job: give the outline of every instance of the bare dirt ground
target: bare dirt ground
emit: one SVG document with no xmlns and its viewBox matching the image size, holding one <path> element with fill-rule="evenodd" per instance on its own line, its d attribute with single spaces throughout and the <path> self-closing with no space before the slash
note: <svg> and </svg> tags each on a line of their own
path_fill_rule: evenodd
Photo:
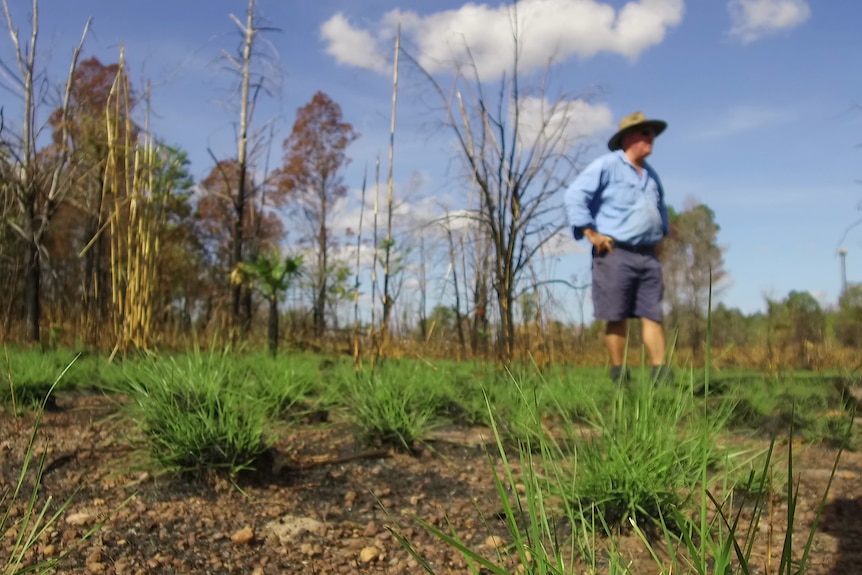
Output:
<svg viewBox="0 0 862 575">
<path fill-rule="evenodd" d="M 453 429 L 440 431 L 413 455 L 391 451 L 370 451 L 355 442 L 348 428 L 337 422 L 303 426 L 279 440 L 269 469 L 239 480 L 238 487 L 221 478 L 191 482 L 152 477 L 144 472 L 129 472 L 129 423 L 115 417 L 115 403 L 101 396 L 70 396 L 57 399 L 57 408 L 45 414 L 38 446 L 49 451 L 40 495 L 62 502 L 78 489 L 68 510 L 34 547 L 33 559 L 52 557 L 74 548 L 58 571 L 73 574 L 246 573 L 250 574 L 423 573 L 422 566 L 401 547 L 387 528 L 397 523 L 438 573 L 469 573 L 459 553 L 441 544 L 410 518 L 413 513 L 441 527 L 450 524 L 470 546 L 493 558 L 496 545 L 510 543 L 482 442 L 489 434 L 481 430 Z M 844 453 L 814 543 L 809 574 L 836 575 L 862 573 L 862 453 Z M 823 446 L 796 447 L 794 466 L 799 483 L 796 548 L 802 548 L 829 478 L 836 451 Z M 32 427 L 33 415 L 16 418 L 0 412 L 0 493 L 15 484 Z M 780 519 L 786 512 L 779 500 L 773 509 L 774 533 L 764 520 L 753 555 L 761 573 L 769 573 L 767 555 L 779 556 L 783 535 Z M 621 549 L 631 557 L 633 574 L 655 574 L 658 568 L 634 537 L 624 538 Z M 6 532 L 0 540 L 0 565 L 4 563 L 15 532 Z M 104 519 L 101 529 L 85 543 L 76 543 L 91 527 Z"/>
</svg>

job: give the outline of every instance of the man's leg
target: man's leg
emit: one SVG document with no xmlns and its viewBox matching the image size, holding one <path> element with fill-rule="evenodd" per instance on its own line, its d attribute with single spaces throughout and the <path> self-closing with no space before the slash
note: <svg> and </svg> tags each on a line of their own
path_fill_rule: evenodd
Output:
<svg viewBox="0 0 862 575">
<path fill-rule="evenodd" d="M 592 274 L 593 278 L 592 293 L 596 319 L 606 320 L 606 344 L 609 352 L 611 363 L 610 375 L 613 380 L 623 382 L 627 380 L 627 373 L 622 364 L 625 351 L 627 319 L 632 313 L 634 292 L 637 276 L 632 270 L 633 254 L 617 250 L 612 254 L 594 255 L 592 265 Z"/>
<path fill-rule="evenodd" d="M 650 362 L 652 366 L 651 378 L 655 381 L 673 381 L 673 375 L 665 364 L 666 342 L 663 326 L 662 300 L 664 291 L 661 266 L 657 258 L 646 256 L 643 261 L 644 265 L 636 299 L 636 313 L 641 319 L 643 340 L 648 352 Z"/>
<path fill-rule="evenodd" d="M 606 343 L 609 353 L 612 366 L 619 366 L 623 364 L 626 341 L 626 320 L 620 321 L 611 321 L 607 322 L 606 331 Z"/>
<path fill-rule="evenodd" d="M 606 327 L 606 344 L 609 352 L 611 363 L 610 377 L 616 382 L 625 382 L 628 378 L 627 370 L 625 370 L 623 365 L 625 353 L 627 320 L 620 321 L 608 321 Z"/>
<path fill-rule="evenodd" d="M 641 318 L 643 340 L 648 352 L 651 365 L 655 367 L 663 365 L 665 359 L 666 347 L 666 342 L 662 323 L 645 318 Z"/>
</svg>

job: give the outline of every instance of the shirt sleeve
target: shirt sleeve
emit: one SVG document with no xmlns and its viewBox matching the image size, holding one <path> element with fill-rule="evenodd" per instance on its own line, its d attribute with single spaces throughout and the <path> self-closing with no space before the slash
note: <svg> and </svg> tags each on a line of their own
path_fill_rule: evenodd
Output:
<svg viewBox="0 0 862 575">
<path fill-rule="evenodd" d="M 603 161 L 599 159 L 594 161 L 585 168 L 566 189 L 564 200 L 569 224 L 572 228 L 575 239 L 579 240 L 583 238 L 585 228 L 590 227 L 595 228 L 595 218 L 597 199 L 607 183 L 607 176 Z"/>
</svg>

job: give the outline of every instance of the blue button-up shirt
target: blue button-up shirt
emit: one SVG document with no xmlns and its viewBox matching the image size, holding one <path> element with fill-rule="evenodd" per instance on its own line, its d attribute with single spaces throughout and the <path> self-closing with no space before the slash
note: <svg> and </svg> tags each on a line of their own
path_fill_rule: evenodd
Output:
<svg viewBox="0 0 862 575">
<path fill-rule="evenodd" d="M 618 150 L 603 155 L 592 162 L 576 178 L 566 190 L 564 199 L 569 223 L 572 227 L 576 241 L 584 238 L 584 228 L 590 227 L 613 238 L 618 242 L 636 245 L 655 245 L 669 232 L 668 216 L 664 198 L 664 191 L 657 174 L 652 167 L 645 163 L 644 168 L 640 174 L 622 151 Z"/>
</svg>

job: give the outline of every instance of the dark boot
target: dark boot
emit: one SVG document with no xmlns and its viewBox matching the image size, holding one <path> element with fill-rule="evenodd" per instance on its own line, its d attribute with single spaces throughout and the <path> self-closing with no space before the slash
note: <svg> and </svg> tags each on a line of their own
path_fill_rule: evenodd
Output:
<svg viewBox="0 0 862 575">
<path fill-rule="evenodd" d="M 674 372 L 666 365 L 659 366 L 653 366 L 650 377 L 652 382 L 658 385 L 665 383 L 670 384 L 674 383 Z"/>
<path fill-rule="evenodd" d="M 631 379 L 630 372 L 628 368 L 623 368 L 623 366 L 612 366 L 609 373 L 611 380 L 615 383 L 622 385 L 628 384 Z"/>
</svg>

